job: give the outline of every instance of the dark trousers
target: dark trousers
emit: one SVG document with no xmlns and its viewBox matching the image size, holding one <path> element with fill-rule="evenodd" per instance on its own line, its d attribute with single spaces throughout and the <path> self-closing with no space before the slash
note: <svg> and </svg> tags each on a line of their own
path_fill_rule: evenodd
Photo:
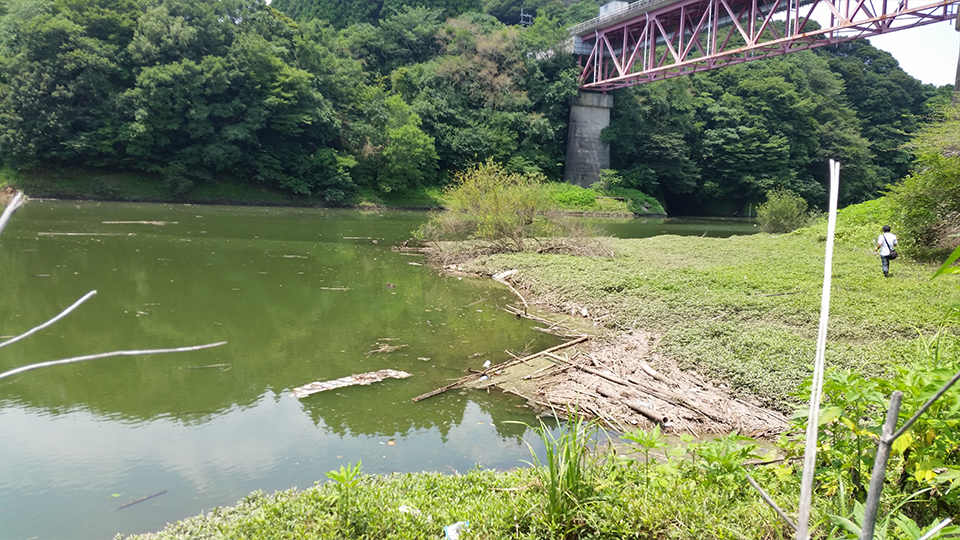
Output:
<svg viewBox="0 0 960 540">
<path fill-rule="evenodd" d="M 887 276 L 889 273 L 889 267 L 890 259 L 886 256 L 881 256 L 882 270 L 884 275 Z"/>
</svg>

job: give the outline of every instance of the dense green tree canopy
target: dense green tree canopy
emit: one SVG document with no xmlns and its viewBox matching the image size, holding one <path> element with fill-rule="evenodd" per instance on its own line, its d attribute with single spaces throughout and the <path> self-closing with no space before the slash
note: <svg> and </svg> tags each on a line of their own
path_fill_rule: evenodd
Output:
<svg viewBox="0 0 960 540">
<path fill-rule="evenodd" d="M 747 213 L 772 189 L 788 189 L 803 196 L 812 206 L 824 207 L 826 200 L 827 161 L 832 158 L 842 163 L 841 206 L 877 197 L 885 185 L 905 174 L 913 155 L 904 146 L 936 90 L 909 77 L 894 62 L 872 74 L 872 87 L 861 81 L 855 90 L 846 85 L 843 71 L 834 70 L 834 56 L 804 52 L 619 91 L 615 101 L 614 120 L 603 136 L 611 142 L 613 166 L 621 171 L 627 184 L 662 198 L 671 212 L 716 214 Z M 875 96 L 868 121 L 850 94 Z M 864 42 L 853 42 L 853 49 L 891 61 L 890 56 Z M 904 100 L 897 106 L 891 104 L 897 94 Z"/>
<path fill-rule="evenodd" d="M 0 0 L 0 163 L 13 168 L 76 166 L 148 172 L 181 194 L 204 182 L 245 182 L 271 189 L 343 202 L 359 187 L 385 192 L 446 183 L 452 173 L 492 159 L 510 171 L 562 178 L 570 100 L 577 94 L 577 59 L 566 50 L 567 26 L 598 15 L 599 4 L 593 0 L 466 0 L 455 2 L 389 0 L 351 4 L 321 0 L 125 0 Z M 618 91 L 611 125 L 605 134 L 624 185 L 655 195 L 674 213 L 747 213 L 773 189 L 790 189 L 814 206 L 823 205 L 827 160 L 834 157 L 843 163 L 843 204 L 873 198 L 883 186 L 907 175 L 913 151 L 903 145 L 924 121 L 929 105 L 949 95 L 907 76 L 890 56 L 862 41 Z M 537 14 L 531 27 L 517 26 L 520 9 Z"/>
</svg>

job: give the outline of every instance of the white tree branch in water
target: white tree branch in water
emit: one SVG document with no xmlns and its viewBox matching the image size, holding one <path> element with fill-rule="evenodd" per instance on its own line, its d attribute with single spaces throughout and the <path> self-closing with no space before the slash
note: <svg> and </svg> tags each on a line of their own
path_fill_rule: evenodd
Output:
<svg viewBox="0 0 960 540">
<path fill-rule="evenodd" d="M 58 315 L 50 320 L 20 335 L 0 343 L 0 348 L 1 348 L 25 338 L 53 324 L 71 312 L 81 304 L 96 294 L 96 289 L 88 293 Z"/>
<path fill-rule="evenodd" d="M 18 192 L 0 216 L 0 234 L 3 231 L 13 214 L 23 203 L 25 197 L 22 192 Z"/>
<path fill-rule="evenodd" d="M 220 342 L 195 346 L 166 349 L 120 351 L 116 351 L 52 361 L 33 364 L 14 369 L 6 372 L 0 373 L 0 379 L 31 370 L 58 365 L 73 363 L 97 359 L 118 356 L 130 356 L 195 351 L 220 346 L 226 344 L 226 340 Z"/>
</svg>

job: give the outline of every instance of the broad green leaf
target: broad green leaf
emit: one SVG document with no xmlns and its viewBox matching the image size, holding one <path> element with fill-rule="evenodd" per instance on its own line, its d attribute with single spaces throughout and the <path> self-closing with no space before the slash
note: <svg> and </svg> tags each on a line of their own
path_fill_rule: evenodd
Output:
<svg viewBox="0 0 960 540">
<path fill-rule="evenodd" d="M 838 418 L 842 415 L 843 409 L 837 406 L 828 406 L 821 410 L 819 418 L 819 425 L 823 425 L 828 423 Z"/>
<path fill-rule="evenodd" d="M 859 526 L 849 519 L 841 516 L 829 515 L 829 518 L 832 523 L 851 534 L 853 538 L 858 538 L 861 533 L 861 527 Z"/>
<path fill-rule="evenodd" d="M 894 441 L 891 448 L 893 455 L 898 455 L 902 454 L 905 450 L 911 446 L 915 440 L 911 431 L 908 431 L 902 435 Z"/>
<path fill-rule="evenodd" d="M 908 517 L 901 514 L 899 514 L 894 518 L 894 522 L 902 533 L 911 540 L 917 540 L 921 537 L 923 533 L 915 521 Z"/>
<path fill-rule="evenodd" d="M 939 269 L 934 274 L 931 279 L 943 274 L 960 273 L 960 267 L 950 267 L 960 256 L 960 246 L 958 246 Z"/>
</svg>

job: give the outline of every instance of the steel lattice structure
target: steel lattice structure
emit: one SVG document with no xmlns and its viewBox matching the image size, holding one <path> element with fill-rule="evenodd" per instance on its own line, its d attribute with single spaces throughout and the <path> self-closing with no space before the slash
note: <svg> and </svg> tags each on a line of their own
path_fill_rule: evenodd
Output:
<svg viewBox="0 0 960 540">
<path fill-rule="evenodd" d="M 641 0 L 609 14 L 571 28 L 576 53 L 580 56 L 582 89 L 604 91 L 630 86 L 875 35 L 955 19 L 960 0 Z M 817 8 L 830 10 L 830 26 L 818 28 L 812 16 Z"/>
</svg>

